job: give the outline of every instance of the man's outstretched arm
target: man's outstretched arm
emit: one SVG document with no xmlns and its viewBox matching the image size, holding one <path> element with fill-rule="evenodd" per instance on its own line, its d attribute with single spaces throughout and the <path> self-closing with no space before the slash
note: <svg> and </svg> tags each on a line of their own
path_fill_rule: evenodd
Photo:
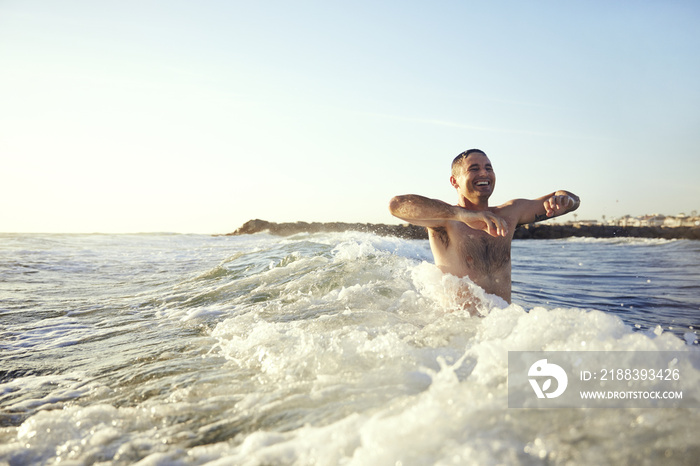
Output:
<svg viewBox="0 0 700 466">
<path fill-rule="evenodd" d="M 450 221 L 462 222 L 471 228 L 485 231 L 492 236 L 505 236 L 507 232 L 507 224 L 505 220 L 488 211 L 471 211 L 458 206 L 451 205 L 439 200 L 432 199 L 417 195 L 410 194 L 395 197 L 391 199 L 389 207 L 391 214 L 409 223 L 430 228 L 436 228 L 443 227 Z"/>
<path fill-rule="evenodd" d="M 563 190 L 560 190 L 533 200 L 520 200 L 514 201 L 518 205 L 520 212 L 518 224 L 524 224 L 537 222 L 560 216 L 576 210 L 580 205 L 580 198 L 571 192 Z"/>
</svg>

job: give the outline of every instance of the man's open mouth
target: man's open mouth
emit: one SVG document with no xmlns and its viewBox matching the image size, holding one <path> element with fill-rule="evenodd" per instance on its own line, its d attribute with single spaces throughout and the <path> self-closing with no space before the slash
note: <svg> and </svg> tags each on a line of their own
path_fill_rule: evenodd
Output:
<svg viewBox="0 0 700 466">
<path fill-rule="evenodd" d="M 485 181 L 478 181 L 476 182 L 476 186 L 489 186 L 491 184 L 490 181 L 489 181 L 483 180 Z"/>
</svg>

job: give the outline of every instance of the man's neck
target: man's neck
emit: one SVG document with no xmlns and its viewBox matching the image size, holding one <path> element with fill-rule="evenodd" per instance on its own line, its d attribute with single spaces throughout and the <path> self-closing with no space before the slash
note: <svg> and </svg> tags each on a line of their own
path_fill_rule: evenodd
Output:
<svg viewBox="0 0 700 466">
<path fill-rule="evenodd" d="M 471 200 L 465 197 L 461 197 L 458 201 L 458 205 L 468 210 L 477 211 L 483 211 L 488 210 L 489 207 L 488 202 L 488 198 L 479 198 Z"/>
</svg>

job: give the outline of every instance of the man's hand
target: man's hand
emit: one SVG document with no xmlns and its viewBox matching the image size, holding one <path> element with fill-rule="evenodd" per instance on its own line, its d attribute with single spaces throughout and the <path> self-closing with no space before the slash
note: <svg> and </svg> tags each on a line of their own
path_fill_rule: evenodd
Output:
<svg viewBox="0 0 700 466">
<path fill-rule="evenodd" d="M 459 217 L 459 221 L 476 230 L 482 230 L 486 232 L 490 235 L 496 237 L 500 236 L 505 237 L 508 231 L 508 226 L 506 221 L 502 218 L 488 211 L 473 211 L 462 208 Z"/>
<path fill-rule="evenodd" d="M 555 194 L 549 198 L 544 201 L 544 207 L 546 211 L 546 217 L 553 217 L 561 215 L 568 212 L 574 208 L 576 204 L 576 200 L 569 195 L 557 195 Z"/>
</svg>

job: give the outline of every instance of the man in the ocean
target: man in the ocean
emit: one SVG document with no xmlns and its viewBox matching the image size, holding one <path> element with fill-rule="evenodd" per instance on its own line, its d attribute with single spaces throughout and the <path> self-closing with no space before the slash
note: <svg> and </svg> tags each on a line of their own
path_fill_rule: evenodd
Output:
<svg viewBox="0 0 700 466">
<path fill-rule="evenodd" d="M 391 214 L 412 224 L 427 227 L 430 243 L 436 266 L 444 272 L 460 277 L 468 277 L 488 293 L 498 296 L 511 303 L 511 242 L 517 226 L 544 220 L 562 215 L 577 209 L 581 203 L 579 197 L 567 191 L 560 190 L 533 200 L 515 199 L 496 207 L 490 207 L 488 201 L 494 189 L 496 179 L 492 164 L 484 151 L 471 149 L 457 156 L 453 161 L 450 182 L 457 192 L 458 198 L 457 206 L 438 200 L 416 195 L 404 195 L 391 198 L 390 207 Z"/>
</svg>

